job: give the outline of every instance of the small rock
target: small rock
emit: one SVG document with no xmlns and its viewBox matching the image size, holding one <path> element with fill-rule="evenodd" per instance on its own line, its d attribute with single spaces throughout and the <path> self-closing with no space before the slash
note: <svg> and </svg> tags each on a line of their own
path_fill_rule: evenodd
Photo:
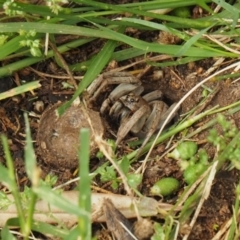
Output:
<svg viewBox="0 0 240 240">
<path fill-rule="evenodd" d="M 38 153 L 43 159 L 46 163 L 56 168 L 62 168 L 62 167 L 70 169 L 78 167 L 78 156 L 80 129 L 83 128 L 91 128 L 87 119 L 90 118 L 91 122 L 93 128 L 95 133 L 102 136 L 104 132 L 104 128 L 102 122 L 102 120 L 98 112 L 96 112 L 90 109 L 86 109 L 83 105 L 73 106 L 69 107 L 61 117 L 57 117 L 56 110 L 61 104 L 55 104 L 44 112 L 40 120 L 37 136 Z M 98 149 L 98 147 L 94 140 L 94 135 L 91 129 L 91 142 L 90 146 L 91 156 L 94 156 Z"/>
</svg>

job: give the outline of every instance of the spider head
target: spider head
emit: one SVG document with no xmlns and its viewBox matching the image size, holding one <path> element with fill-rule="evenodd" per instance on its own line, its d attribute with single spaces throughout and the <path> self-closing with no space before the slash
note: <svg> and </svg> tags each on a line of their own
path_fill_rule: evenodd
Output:
<svg viewBox="0 0 240 240">
<path fill-rule="evenodd" d="M 144 99 L 140 96 L 136 95 L 132 93 L 128 93 L 130 94 L 125 95 L 120 98 L 120 100 L 123 104 L 123 105 L 129 109 L 133 112 L 134 112 L 139 109 L 142 105 L 143 104 L 145 103 Z"/>
</svg>

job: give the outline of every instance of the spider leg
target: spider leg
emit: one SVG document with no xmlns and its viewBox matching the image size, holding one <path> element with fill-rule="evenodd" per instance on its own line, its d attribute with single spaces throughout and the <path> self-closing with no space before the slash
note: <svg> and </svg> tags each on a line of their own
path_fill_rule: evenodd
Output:
<svg viewBox="0 0 240 240">
<path fill-rule="evenodd" d="M 153 101 L 155 102 L 151 102 L 152 110 L 152 111 L 147 120 L 142 130 L 139 134 L 144 135 L 144 140 L 141 146 L 138 150 L 137 157 L 140 155 L 143 149 L 149 140 L 156 131 L 158 129 L 159 123 L 161 120 L 162 116 L 161 116 L 163 112 L 167 110 L 167 106 L 164 102 L 160 101 Z"/>
<path fill-rule="evenodd" d="M 139 132 L 139 136 L 143 137 L 144 136 L 145 136 L 144 140 L 142 144 L 137 153 L 136 158 L 138 158 L 142 151 L 144 147 L 152 136 L 156 131 L 157 130 L 161 128 L 164 122 L 169 115 L 169 114 L 176 105 L 177 103 L 172 104 L 168 109 L 168 107 L 164 102 L 160 101 L 154 101 L 149 104 L 153 106 L 153 107 L 152 111 L 144 126 L 143 130 Z M 168 123 L 175 117 L 177 112 L 175 112 L 170 118 L 168 121 Z"/>
<path fill-rule="evenodd" d="M 100 75 L 91 83 L 87 90 L 90 96 L 90 100 L 92 101 L 96 100 L 96 99 L 106 86 L 109 85 L 116 84 L 127 83 L 135 85 L 141 85 L 141 83 L 139 79 L 129 73 L 125 72 L 107 72 L 109 73 L 104 73 Z"/>
<path fill-rule="evenodd" d="M 125 120 L 124 122 L 119 128 L 117 135 L 117 138 L 116 145 L 118 145 L 132 129 L 134 125 L 138 123 L 141 118 L 145 120 L 147 119 L 148 114 L 150 110 L 149 106 L 147 105 L 143 105 L 135 112 L 134 113 L 131 117 L 129 117 L 127 122 L 125 124 Z"/>
<path fill-rule="evenodd" d="M 177 104 L 178 103 L 174 103 L 166 110 L 168 111 L 163 112 L 163 115 L 162 113 L 161 118 L 159 122 L 158 129 L 160 129 L 168 116 L 169 116 L 170 113 Z M 177 115 L 177 111 L 180 109 L 178 108 L 172 115 L 168 121 L 167 124 Z"/>
<path fill-rule="evenodd" d="M 154 100 L 161 99 L 163 95 L 161 90 L 156 90 L 154 91 L 153 91 L 144 95 L 143 98 L 144 99 L 148 102 L 150 102 Z"/>
</svg>

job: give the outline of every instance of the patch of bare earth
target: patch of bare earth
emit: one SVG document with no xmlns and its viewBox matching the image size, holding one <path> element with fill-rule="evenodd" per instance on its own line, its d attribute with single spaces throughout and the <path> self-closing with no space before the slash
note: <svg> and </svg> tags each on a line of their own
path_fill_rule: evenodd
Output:
<svg viewBox="0 0 240 240">
<path fill-rule="evenodd" d="M 24 111 L 34 112 L 37 116 L 30 116 L 30 123 L 34 141 L 39 124 L 39 117 L 43 112 L 37 111 L 35 105 L 36 101 L 43 101 L 45 109 L 59 100 L 63 101 L 74 92 L 72 90 L 61 90 L 61 80 L 56 80 L 45 78 L 42 82 L 43 87 L 35 92 L 34 100 L 30 100 L 34 97 L 29 93 L 3 102 L 0 108 L 1 120 L 0 119 L 1 132 L 8 136 L 10 147 L 19 181 L 20 189 L 29 184 L 24 168 L 23 158 L 24 136 L 24 124 L 22 115 Z M 193 228 L 189 239 L 210 239 L 215 235 L 217 231 L 223 227 L 232 214 L 232 206 L 235 200 L 235 185 L 238 181 L 240 174 L 236 171 L 221 170 L 217 175 L 214 181 L 209 198 L 205 201 L 196 223 Z M 163 69 L 164 74 L 162 78 L 156 81 L 152 81 L 152 69 L 148 74 L 141 79 L 147 92 L 155 89 L 161 89 L 164 93 L 166 102 L 176 102 L 202 79 L 202 73 L 212 65 L 212 61 L 201 61 L 192 65 L 180 66 L 176 68 L 167 68 Z M 159 160 L 159 155 L 163 154 L 165 143 L 156 148 L 151 156 L 152 159 L 145 174 L 144 181 L 140 189 L 144 195 L 149 195 L 149 189 L 154 182 L 159 179 L 166 176 L 173 176 L 179 179 L 183 188 L 185 183 L 182 180 L 182 174 L 175 162 L 166 158 Z M 219 91 L 216 95 L 203 110 L 210 108 L 216 105 L 225 106 L 236 101 L 238 97 L 238 92 L 236 86 L 232 86 L 228 81 L 223 81 L 218 83 L 211 81 L 205 85 L 214 90 L 218 84 Z M 54 168 L 48 162 L 44 162 L 41 157 L 38 156 L 39 165 L 43 171 L 42 177 L 49 173 L 56 174 L 59 178 L 57 184 L 61 184 L 74 177 L 73 172 L 68 165 Z M 202 97 L 202 89 L 198 89 L 184 102 L 179 113 L 184 113 L 188 111 L 198 104 Z M 215 150 L 207 142 L 200 146 L 206 149 L 211 157 L 215 155 Z M 204 142 L 209 131 L 205 131 L 194 137 L 197 142 Z M 240 113 L 236 113 L 230 117 L 239 128 L 239 122 Z M 174 203 L 176 197 L 166 199 L 169 203 Z M 90 165 L 95 169 L 96 160 Z M 96 179 L 99 186 L 104 187 L 104 185 Z M 111 189 L 110 185 L 105 185 L 110 191 Z M 138 167 L 139 163 L 135 163 L 134 167 Z M 67 186 L 67 190 L 75 186 Z M 210 120 L 212 116 L 202 121 Z M 122 193 L 121 187 L 117 192 Z M 1 162 L 5 162 L 1 156 Z M 192 131 L 196 127 L 192 126 Z"/>
</svg>

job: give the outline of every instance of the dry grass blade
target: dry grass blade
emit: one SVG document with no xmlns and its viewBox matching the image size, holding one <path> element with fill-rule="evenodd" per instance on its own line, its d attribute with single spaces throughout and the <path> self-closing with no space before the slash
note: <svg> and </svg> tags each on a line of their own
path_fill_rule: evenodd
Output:
<svg viewBox="0 0 240 240">
<path fill-rule="evenodd" d="M 213 181 L 216 173 L 216 169 L 217 167 L 218 161 L 215 161 L 210 170 L 210 172 L 206 182 L 204 188 L 202 192 L 202 195 L 193 217 L 189 225 L 191 230 L 196 222 L 196 221 L 204 202 L 209 196 Z M 190 230 L 183 238 L 183 240 L 187 240 L 191 232 Z"/>
<path fill-rule="evenodd" d="M 123 195 L 109 194 L 92 193 L 92 222 L 105 222 L 106 218 L 103 214 L 102 209 L 102 205 L 105 200 L 109 199 L 120 212 L 127 218 L 132 218 L 136 217 L 136 213 L 132 208 L 132 198 Z M 61 219 L 64 223 L 70 226 L 74 225 L 77 221 L 77 217 L 63 211 L 63 210 L 48 204 L 45 200 L 42 200 L 37 201 L 34 216 L 34 220 L 42 221 L 49 223 L 56 223 L 57 219 Z M 134 199 L 137 205 L 138 210 L 140 215 L 144 217 L 151 216 L 157 216 L 160 208 L 163 213 L 164 212 L 170 211 L 173 206 L 169 204 L 163 203 L 158 203 L 155 199 L 149 198 L 144 197 L 140 199 Z M 14 203 L 10 204 L 7 208 L 8 209 L 0 210 L 1 217 L 0 222 L 0 227 L 4 226 L 9 218 L 17 217 L 17 213 L 16 208 Z M 62 196 L 69 201 L 69 204 L 77 204 L 79 192 L 77 191 L 68 191 L 62 193 Z M 13 200 L 12 195 L 8 195 L 9 200 Z M 52 215 L 50 217 L 49 212 L 51 211 Z"/>
</svg>

